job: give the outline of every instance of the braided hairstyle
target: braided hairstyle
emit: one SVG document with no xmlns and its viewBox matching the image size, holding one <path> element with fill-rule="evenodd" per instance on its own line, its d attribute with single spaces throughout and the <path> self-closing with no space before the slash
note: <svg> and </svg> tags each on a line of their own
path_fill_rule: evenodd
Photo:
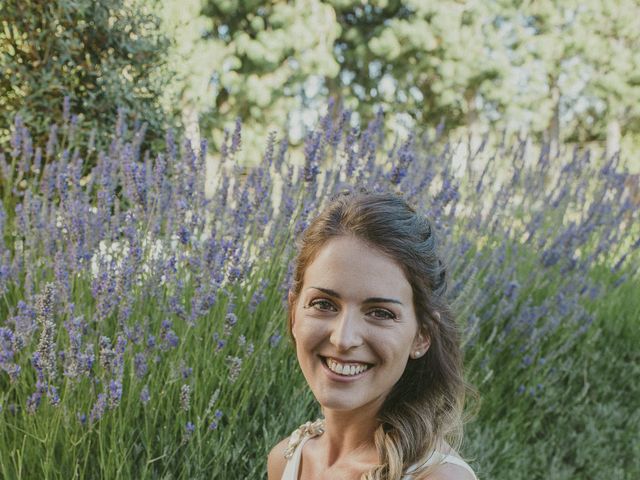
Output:
<svg viewBox="0 0 640 480">
<path fill-rule="evenodd" d="M 409 361 L 401 377 L 391 390 L 377 415 L 380 425 L 376 431 L 374 439 L 380 462 L 363 476 L 363 480 L 399 480 L 409 466 L 421 460 L 446 440 L 457 450 L 462 440 L 462 413 L 466 391 L 474 391 L 464 380 L 460 337 L 454 316 L 444 296 L 447 286 L 447 276 L 445 266 L 436 253 L 436 241 L 429 221 L 417 212 L 398 194 L 372 192 L 347 188 L 335 195 L 319 215 L 313 219 L 298 241 L 298 254 L 295 259 L 289 299 L 288 331 L 292 339 L 292 318 L 294 306 L 300 295 L 306 268 L 312 263 L 320 250 L 330 239 L 341 236 L 354 236 L 394 259 L 401 268 L 412 288 L 414 308 L 420 329 L 430 338 L 430 347 L 425 355 Z M 428 471 L 420 468 L 416 474 Z"/>
</svg>

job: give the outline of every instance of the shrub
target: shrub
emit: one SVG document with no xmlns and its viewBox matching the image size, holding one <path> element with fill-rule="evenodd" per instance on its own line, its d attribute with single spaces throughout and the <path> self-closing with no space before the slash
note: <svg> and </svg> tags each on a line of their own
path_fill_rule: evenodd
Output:
<svg viewBox="0 0 640 480">
<path fill-rule="evenodd" d="M 4 74 L 0 77 L 0 140 L 7 142 L 17 114 L 29 128 L 34 144 L 46 144 L 53 123 L 59 127 L 70 122 L 83 131 L 95 130 L 97 147 L 107 148 L 110 130 L 117 116 L 118 105 L 149 124 L 146 141 L 161 146 L 165 126 L 172 123 L 173 113 L 163 112 L 158 101 L 171 75 L 164 66 L 169 40 L 158 30 L 159 20 L 138 1 L 111 0 L 96 2 L 91 0 L 43 2 L 8 0 L 0 3 L 0 68 Z"/>
<path fill-rule="evenodd" d="M 553 159 L 544 147 L 528 157 L 527 141 L 482 147 L 466 159 L 466 170 L 453 170 L 456 145 L 444 138 L 416 134 L 384 152 L 380 118 L 360 133 L 347 127 L 349 112 L 329 112 L 306 140 L 303 165 L 296 165 L 289 156 L 286 141 L 270 136 L 261 164 L 243 177 L 233 159 L 241 145 L 241 131 L 227 132 L 213 194 L 205 196 L 205 142 L 196 149 L 167 133 L 165 149 L 155 157 L 141 153 L 139 141 L 125 139 L 117 127 L 108 152 L 100 152 L 88 178 L 81 177 L 82 159 L 67 152 L 54 154 L 38 176 L 27 176 L 35 159 L 16 137 L 0 156 L 3 176 L 9 184 L 25 177 L 24 192 L 10 216 L 5 203 L 0 211 L 0 319 L 0 471 L 4 477 L 66 478 L 71 471 L 88 478 L 105 477 L 256 478 L 264 475 L 267 448 L 318 412 L 284 336 L 286 293 L 294 238 L 343 181 L 373 189 L 396 189 L 433 220 L 450 266 L 450 296 L 459 315 L 470 378 L 486 400 L 470 433 L 477 471 L 490 478 L 569 478 L 577 472 L 590 479 L 599 467 L 576 455 L 546 463 L 525 455 L 527 442 L 546 442 L 538 436 L 547 405 L 567 408 L 558 386 L 567 379 L 566 365 L 593 327 L 594 304 L 606 302 L 610 292 L 638 282 L 629 266 L 637 265 L 638 213 L 629 200 L 615 158 L 597 161 L 587 152 L 563 152 Z M 500 438 L 487 437 L 499 425 Z M 592 272 L 608 270 L 607 279 Z M 519 425 L 499 421 L 516 418 Z"/>
</svg>

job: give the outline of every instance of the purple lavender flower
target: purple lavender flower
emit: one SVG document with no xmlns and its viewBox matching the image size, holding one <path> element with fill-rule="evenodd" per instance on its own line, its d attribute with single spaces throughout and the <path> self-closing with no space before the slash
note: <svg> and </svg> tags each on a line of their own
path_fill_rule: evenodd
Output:
<svg viewBox="0 0 640 480">
<path fill-rule="evenodd" d="M 57 146 L 57 135 L 58 127 L 55 123 L 50 126 L 49 137 L 48 142 L 46 146 L 46 155 L 49 159 L 54 155 L 54 150 Z"/>
<path fill-rule="evenodd" d="M 264 292 L 269 282 L 265 279 L 261 280 L 259 287 L 253 294 L 249 304 L 249 310 L 252 314 L 256 312 L 257 307 L 265 298 Z"/>
<path fill-rule="evenodd" d="M 186 314 L 186 310 L 180 302 L 181 300 L 177 294 L 170 295 L 169 302 L 170 311 L 175 314 L 181 319 L 186 319 L 187 315 Z"/>
<path fill-rule="evenodd" d="M 100 352 L 99 356 L 100 360 L 100 364 L 103 370 L 107 372 L 111 372 L 113 370 L 116 353 L 111 345 L 111 340 L 105 336 L 101 336 L 99 342 L 100 348 Z"/>
<path fill-rule="evenodd" d="M 507 284 L 507 285 L 504 291 L 504 295 L 507 299 L 512 300 L 519 289 L 520 287 L 519 283 L 516 281 L 512 281 Z"/>
<path fill-rule="evenodd" d="M 109 384 L 109 408 L 114 409 L 119 406 L 122 395 L 122 382 L 119 380 L 111 380 Z"/>
<path fill-rule="evenodd" d="M 60 403 L 60 399 L 57 388 L 55 386 L 49 385 L 47 391 L 47 395 L 50 401 L 51 405 L 56 406 Z"/>
<path fill-rule="evenodd" d="M 161 350 L 165 351 L 171 348 L 176 348 L 179 342 L 179 338 L 171 328 L 172 324 L 170 320 L 165 320 L 162 322 L 161 333 L 161 339 L 162 343 L 161 346 Z"/>
<path fill-rule="evenodd" d="M 186 227 L 185 225 L 180 225 L 179 227 L 178 234 L 178 238 L 181 244 L 186 245 L 189 241 L 191 233 L 190 232 Z"/>
<path fill-rule="evenodd" d="M 42 396 L 42 392 L 41 389 L 37 389 L 27 400 L 26 409 L 28 413 L 33 414 L 35 413 L 40 404 Z"/>
<path fill-rule="evenodd" d="M 272 335 L 269 340 L 270 345 L 272 348 L 276 347 L 279 343 L 282 337 L 279 333 L 276 333 Z"/>
<path fill-rule="evenodd" d="M 242 142 L 242 138 L 241 134 L 242 126 L 240 117 L 236 118 L 234 133 L 233 131 L 230 153 L 233 155 L 239 151 L 241 147 Z"/>
<path fill-rule="evenodd" d="M 233 329 L 237 322 L 237 316 L 232 312 L 227 313 L 227 314 L 225 318 L 225 322 L 223 334 L 225 337 L 230 335 Z"/>
<path fill-rule="evenodd" d="M 78 316 L 64 323 L 64 325 L 69 337 L 69 350 L 65 352 L 60 352 L 65 354 L 64 375 L 71 379 L 75 379 L 83 374 L 89 374 L 93 363 L 93 344 L 88 345 L 82 352 L 82 336 L 85 331 L 87 326 L 83 319 L 83 316 Z"/>
<path fill-rule="evenodd" d="M 183 411 L 188 411 L 190 407 L 191 391 L 191 387 L 187 384 L 183 384 L 181 388 L 180 397 L 180 405 Z"/>
<path fill-rule="evenodd" d="M 305 140 L 305 147 L 304 151 L 305 157 L 305 162 L 303 170 L 303 178 L 305 182 L 315 182 L 316 177 L 320 172 L 318 162 L 320 159 L 323 146 L 323 137 L 322 132 L 310 132 Z"/>
<path fill-rule="evenodd" d="M 103 393 L 99 393 L 97 400 L 94 404 L 90 413 L 89 418 L 91 424 L 94 424 L 101 419 L 105 412 L 107 407 L 107 396 Z"/>
<path fill-rule="evenodd" d="M 10 329 L 4 327 L 0 327 L 0 368 L 9 374 L 10 379 L 12 383 L 15 382 L 19 375 L 21 368 L 13 361 L 15 352 L 16 337 Z"/>
<path fill-rule="evenodd" d="M 124 355 L 126 348 L 127 340 L 124 336 L 120 335 L 117 337 L 116 344 L 114 362 L 114 374 L 120 377 L 122 376 L 124 367 Z"/>
<path fill-rule="evenodd" d="M 38 316 L 38 322 L 41 328 L 41 332 L 37 350 L 44 373 L 50 378 L 54 378 L 56 374 L 56 351 L 55 336 L 56 332 L 55 325 L 53 318 L 53 296 L 54 292 L 52 283 L 45 284 L 44 294 L 38 297 L 38 304 L 37 308 Z"/>
<path fill-rule="evenodd" d="M 137 353 L 134 358 L 134 366 L 135 374 L 138 379 L 143 379 L 146 374 L 148 370 L 148 366 L 145 353 Z"/>
<path fill-rule="evenodd" d="M 150 398 L 150 395 L 148 385 L 145 385 L 142 389 L 140 395 L 140 401 L 145 405 L 149 402 Z"/>
<path fill-rule="evenodd" d="M 33 155 L 33 143 L 30 135 L 26 127 L 23 131 L 22 149 L 22 153 L 19 166 L 19 170 L 25 174 L 29 173 L 30 167 L 30 162 Z"/>
<path fill-rule="evenodd" d="M 185 430 L 183 434 L 182 441 L 183 444 L 187 443 L 191 438 L 195 430 L 195 425 L 191 422 L 187 422 L 185 426 Z"/>
<path fill-rule="evenodd" d="M 242 365 L 242 359 L 236 356 L 227 356 L 226 359 L 229 366 L 229 375 L 228 377 L 230 382 L 233 383 L 236 381 L 240 373 Z"/>
<path fill-rule="evenodd" d="M 627 275 L 623 275 L 616 279 L 616 280 L 613 285 L 613 288 L 617 288 L 621 285 L 627 281 Z"/>
<path fill-rule="evenodd" d="M 181 365 L 181 371 L 182 377 L 183 379 L 187 379 L 193 372 L 193 368 L 189 367 L 187 367 L 183 365 L 182 367 Z"/>
</svg>

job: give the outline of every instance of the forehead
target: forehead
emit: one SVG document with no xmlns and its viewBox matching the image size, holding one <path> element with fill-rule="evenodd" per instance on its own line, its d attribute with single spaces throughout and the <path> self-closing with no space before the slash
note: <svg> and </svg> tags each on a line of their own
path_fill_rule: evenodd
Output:
<svg viewBox="0 0 640 480">
<path fill-rule="evenodd" d="M 320 248 L 315 258 L 307 268 L 304 275 L 304 289 L 311 287 L 320 287 L 334 289 L 343 295 L 360 296 L 392 296 L 404 302 L 411 302 L 412 292 L 411 286 L 399 264 L 379 250 L 354 237 L 348 236 L 340 236 L 330 240 Z"/>
</svg>

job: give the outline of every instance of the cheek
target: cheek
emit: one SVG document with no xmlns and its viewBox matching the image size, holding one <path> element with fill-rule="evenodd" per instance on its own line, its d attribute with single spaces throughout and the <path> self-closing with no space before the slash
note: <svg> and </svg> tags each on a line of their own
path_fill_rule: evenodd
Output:
<svg viewBox="0 0 640 480">
<path fill-rule="evenodd" d="M 313 346 L 314 344 L 321 335 L 320 329 L 307 319 L 296 317 L 299 319 L 294 324 L 292 328 L 292 333 L 294 337 L 297 348 L 307 349 Z"/>
<path fill-rule="evenodd" d="M 297 314 L 294 321 L 291 327 L 291 332 L 298 348 L 303 347 L 309 342 L 309 336 L 313 334 L 313 332 L 309 330 L 309 323 L 299 314 Z"/>
<path fill-rule="evenodd" d="M 391 343 L 389 337 L 387 337 L 386 341 L 383 345 L 385 346 L 385 358 L 394 364 L 397 368 L 402 369 L 405 367 L 411 352 L 412 342 L 412 338 L 406 338 L 399 339 L 395 342 Z"/>
</svg>

